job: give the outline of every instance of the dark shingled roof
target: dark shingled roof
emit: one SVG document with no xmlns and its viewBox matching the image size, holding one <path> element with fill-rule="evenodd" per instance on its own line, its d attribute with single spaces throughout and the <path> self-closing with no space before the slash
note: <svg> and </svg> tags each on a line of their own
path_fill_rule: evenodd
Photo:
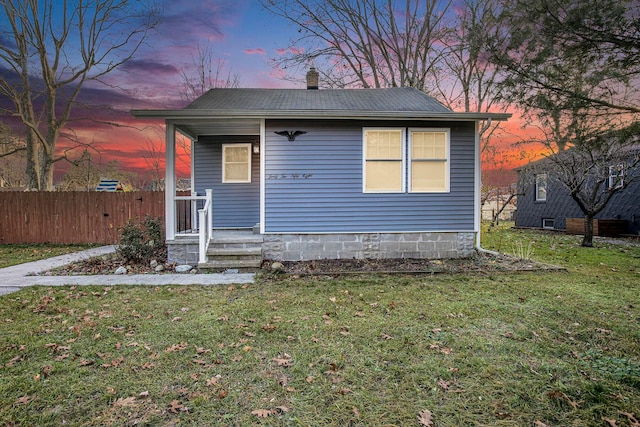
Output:
<svg viewBox="0 0 640 427">
<path fill-rule="evenodd" d="M 250 89 L 232 88 L 230 89 L 211 89 L 186 107 L 185 110 L 262 111 L 340 111 L 381 112 L 427 112 L 450 113 L 451 111 L 433 98 L 414 88 L 358 89 L 323 89 L 319 90 L 297 89 Z"/>
</svg>

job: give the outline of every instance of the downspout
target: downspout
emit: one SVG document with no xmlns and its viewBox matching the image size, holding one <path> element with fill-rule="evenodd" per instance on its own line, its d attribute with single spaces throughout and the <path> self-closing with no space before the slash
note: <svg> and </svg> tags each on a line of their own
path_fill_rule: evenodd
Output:
<svg viewBox="0 0 640 427">
<path fill-rule="evenodd" d="M 489 116 L 485 124 L 476 134 L 476 160 L 477 164 L 476 173 L 477 173 L 476 180 L 476 206 L 477 224 L 476 222 L 477 231 L 475 248 L 478 252 L 487 253 L 496 256 L 501 255 L 494 251 L 488 250 L 481 247 L 481 225 L 482 217 L 480 199 L 482 181 L 481 176 L 481 168 L 480 137 L 491 125 L 493 120 Z"/>
</svg>

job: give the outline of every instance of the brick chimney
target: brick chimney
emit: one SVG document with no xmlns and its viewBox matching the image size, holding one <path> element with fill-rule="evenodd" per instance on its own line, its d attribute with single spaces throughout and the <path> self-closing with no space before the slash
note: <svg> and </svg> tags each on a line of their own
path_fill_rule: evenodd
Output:
<svg viewBox="0 0 640 427">
<path fill-rule="evenodd" d="M 316 71 L 315 67 L 311 67 L 306 76 L 307 85 L 307 89 L 311 90 L 315 90 L 319 89 L 319 73 Z"/>
</svg>

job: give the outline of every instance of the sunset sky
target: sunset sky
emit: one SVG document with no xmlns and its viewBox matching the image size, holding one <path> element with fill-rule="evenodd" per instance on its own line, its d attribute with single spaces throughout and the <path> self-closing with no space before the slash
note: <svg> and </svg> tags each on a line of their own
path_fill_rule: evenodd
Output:
<svg viewBox="0 0 640 427">
<path fill-rule="evenodd" d="M 163 0 L 163 14 L 159 25 L 133 59 L 106 77 L 106 81 L 110 86 L 94 86 L 83 92 L 82 102 L 91 106 L 89 111 L 76 111 L 76 118 L 85 116 L 118 123 L 119 127 L 108 126 L 84 121 L 70 124 L 85 142 L 93 142 L 99 152 L 93 154 L 95 161 L 103 163 L 116 159 L 122 168 L 143 174 L 150 168 L 146 159 L 152 158 L 151 151 L 160 149 L 163 130 L 151 121 L 137 121 L 130 114 L 130 109 L 153 109 L 180 108 L 186 104 L 180 95 L 182 82 L 181 71 L 193 64 L 199 46 L 211 46 L 213 58 L 223 61 L 223 74 L 238 74 L 241 87 L 287 88 L 296 86 L 276 77 L 269 62 L 289 47 L 290 30 L 287 25 L 277 22 L 254 1 L 244 0 L 189 0 L 180 2 Z M 188 176 L 188 169 L 179 164 L 181 175 Z M 56 177 L 61 176 L 64 165 L 60 164 Z M 60 149 L 72 144 L 61 140 Z"/>
<path fill-rule="evenodd" d="M 288 23 L 265 12 L 255 0 L 188 0 L 176 1 L 162 0 L 163 13 L 159 26 L 133 58 L 103 80 L 109 85 L 92 85 L 84 90 L 80 101 L 88 106 L 88 111 L 76 109 L 74 117 L 92 119 L 74 121 L 70 125 L 81 141 L 93 144 L 97 150 L 93 155 L 95 162 L 100 163 L 117 160 L 120 168 L 146 175 L 150 169 L 149 158 L 158 155 L 164 135 L 159 123 L 135 120 L 130 113 L 130 109 L 179 109 L 186 104 L 180 95 L 180 87 L 183 82 L 180 72 L 192 65 L 199 46 L 210 46 L 214 58 L 223 61 L 223 74 L 231 73 L 239 76 L 240 87 L 269 88 L 286 88 L 305 87 L 278 78 L 278 71 L 273 69 L 271 61 L 286 52 L 292 36 L 298 31 Z M 521 133 L 519 120 L 513 120 L 507 124 L 508 134 Z M 64 161 L 56 167 L 55 177 L 58 181 L 66 168 Z M 179 174 L 189 176 L 188 168 L 179 162 Z M 58 148 L 63 150 L 71 145 L 68 141 L 60 140 Z M 498 143 L 505 146 L 516 138 L 509 136 Z M 97 120 L 118 123 L 116 127 L 96 123 Z"/>
</svg>

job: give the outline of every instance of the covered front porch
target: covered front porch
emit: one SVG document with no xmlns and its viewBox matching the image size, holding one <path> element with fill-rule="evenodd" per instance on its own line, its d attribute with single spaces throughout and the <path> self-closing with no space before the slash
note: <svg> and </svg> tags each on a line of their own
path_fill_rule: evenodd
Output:
<svg viewBox="0 0 640 427">
<path fill-rule="evenodd" d="M 169 261 L 197 265 L 201 268 L 223 269 L 228 268 L 258 268 L 262 262 L 262 245 L 260 209 L 261 201 L 261 175 L 262 167 L 261 154 L 264 138 L 264 119 L 190 119 L 173 118 L 166 120 L 166 170 L 165 185 L 166 237 Z M 177 140 L 180 136 L 188 138 L 190 149 L 190 191 L 176 192 L 177 174 Z M 243 155 L 247 159 L 245 163 L 241 162 Z"/>
</svg>

